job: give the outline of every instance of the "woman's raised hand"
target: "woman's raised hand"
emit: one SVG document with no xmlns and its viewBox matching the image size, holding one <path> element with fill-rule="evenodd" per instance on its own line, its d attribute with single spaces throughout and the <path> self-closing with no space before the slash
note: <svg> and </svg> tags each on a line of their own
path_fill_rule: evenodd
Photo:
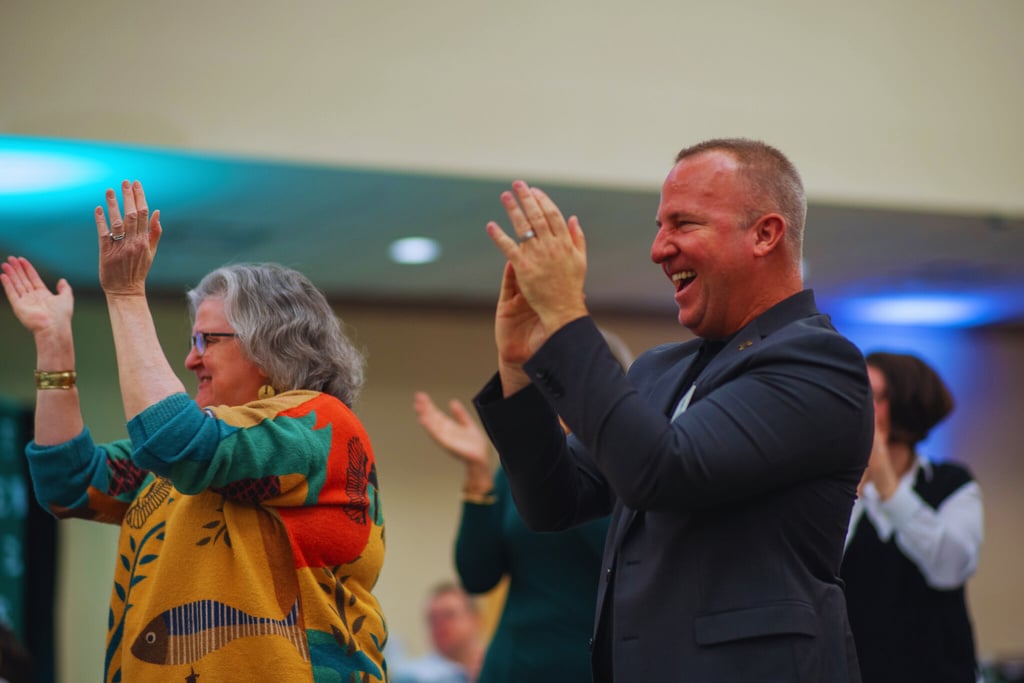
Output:
<svg viewBox="0 0 1024 683">
<path fill-rule="evenodd" d="M 419 422 L 433 439 L 456 458 L 467 464 L 489 465 L 490 445 L 487 436 L 471 417 L 461 402 L 453 399 L 450 404 L 452 415 L 447 415 L 436 406 L 428 394 L 424 392 L 416 392 L 414 399 L 414 406 Z"/>
<path fill-rule="evenodd" d="M 124 205 L 123 219 L 114 189 L 108 189 L 105 195 L 106 214 L 102 206 L 97 206 L 94 212 L 99 242 L 99 273 L 100 283 L 106 295 L 141 295 L 145 293 L 145 281 L 152 263 L 162 231 L 159 209 L 150 216 L 142 184 L 138 181 L 131 182 L 124 180 L 121 187 Z"/>
<path fill-rule="evenodd" d="M 18 320 L 34 335 L 46 334 L 50 332 L 70 332 L 70 323 L 73 312 L 73 297 L 72 288 L 64 278 L 58 280 L 55 294 L 46 286 L 31 263 L 26 258 L 10 256 L 5 263 L 0 264 L 0 280 L 6 295 Z"/>
</svg>

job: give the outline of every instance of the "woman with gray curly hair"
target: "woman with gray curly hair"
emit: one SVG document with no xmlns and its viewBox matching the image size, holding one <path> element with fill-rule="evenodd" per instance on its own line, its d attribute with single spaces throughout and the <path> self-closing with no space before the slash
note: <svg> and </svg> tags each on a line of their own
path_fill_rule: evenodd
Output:
<svg viewBox="0 0 1024 683">
<path fill-rule="evenodd" d="M 321 292 L 301 273 L 273 263 L 225 265 L 208 274 L 188 295 L 193 319 L 203 302 L 210 299 L 222 300 L 225 317 L 232 328 L 243 353 L 259 367 L 267 377 L 266 386 L 276 391 L 308 389 L 331 394 L 351 408 L 364 382 L 364 358 L 343 333 L 340 323 Z"/>
<path fill-rule="evenodd" d="M 195 397 L 190 399 L 160 347 L 144 286 L 163 229 L 158 210 L 150 216 L 141 184 L 123 182 L 124 218 L 112 189 L 95 213 L 100 252 L 100 282 L 108 302 L 129 439 L 96 445 L 82 421 L 74 364 L 71 287 L 62 279 L 52 293 L 25 258 L 9 257 L 0 279 L 17 318 L 35 336 L 37 397 L 35 439 L 26 449 L 37 498 L 58 518 L 79 517 L 121 525 L 110 606 L 104 681 L 156 680 L 385 680 L 386 623 L 372 591 L 384 561 L 384 528 L 370 438 L 350 408 L 363 382 L 363 358 L 347 338 L 323 294 L 302 273 L 274 264 L 224 266 L 207 275 L 189 295 L 193 324 L 185 365 L 199 380 Z"/>
</svg>

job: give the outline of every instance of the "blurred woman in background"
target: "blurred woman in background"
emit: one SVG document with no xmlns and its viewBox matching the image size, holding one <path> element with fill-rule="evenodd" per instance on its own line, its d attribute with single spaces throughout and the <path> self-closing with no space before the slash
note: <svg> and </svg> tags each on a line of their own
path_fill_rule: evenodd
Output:
<svg viewBox="0 0 1024 683">
<path fill-rule="evenodd" d="M 866 357 L 874 397 L 876 437 L 853 510 L 841 572 L 843 578 L 851 627 L 855 638 L 863 679 L 867 683 L 926 681 L 930 683 L 973 683 L 979 679 L 973 632 L 966 602 L 965 584 L 976 569 L 983 535 L 983 513 L 980 489 L 967 468 L 950 462 L 933 463 L 917 452 L 917 446 L 954 408 L 953 398 L 938 373 L 914 355 L 876 352 Z"/>
<path fill-rule="evenodd" d="M 592 680 L 588 639 L 592 636 L 597 586 L 608 521 L 607 517 L 564 532 L 542 534 L 528 529 L 516 510 L 504 471 L 494 466 L 489 439 L 459 400 L 450 401 L 451 416 L 439 409 L 427 393 L 417 391 L 413 404 L 421 425 L 438 444 L 465 466 L 462 512 L 455 548 L 455 564 L 460 581 L 469 593 L 482 594 L 498 587 L 503 578 L 508 577 L 507 591 L 497 628 L 486 652 L 478 683 L 491 683 L 527 681 L 534 683 L 584 683 Z"/>
</svg>

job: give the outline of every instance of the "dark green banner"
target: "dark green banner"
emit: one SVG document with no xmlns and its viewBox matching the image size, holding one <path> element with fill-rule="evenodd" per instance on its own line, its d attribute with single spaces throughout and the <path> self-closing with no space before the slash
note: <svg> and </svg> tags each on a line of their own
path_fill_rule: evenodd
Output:
<svg viewBox="0 0 1024 683">
<path fill-rule="evenodd" d="M 0 623 L 7 624 L 23 641 L 26 637 L 25 616 L 27 520 L 31 495 L 27 483 L 24 449 L 28 436 L 25 432 L 24 409 L 0 398 Z"/>
</svg>

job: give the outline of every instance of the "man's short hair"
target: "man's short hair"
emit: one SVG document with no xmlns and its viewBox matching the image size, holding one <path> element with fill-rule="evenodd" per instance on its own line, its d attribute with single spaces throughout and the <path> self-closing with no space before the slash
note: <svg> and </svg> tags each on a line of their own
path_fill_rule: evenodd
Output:
<svg viewBox="0 0 1024 683">
<path fill-rule="evenodd" d="M 676 155 L 675 162 L 707 152 L 720 151 L 728 154 L 738 162 L 742 179 L 748 185 L 750 197 L 744 221 L 747 225 L 766 213 L 775 212 L 784 217 L 787 226 L 786 241 L 792 254 L 798 259 L 802 256 L 803 235 L 807 209 L 805 193 L 800 175 L 796 168 L 781 151 L 761 141 L 742 138 L 715 138 L 683 149 Z"/>
</svg>

